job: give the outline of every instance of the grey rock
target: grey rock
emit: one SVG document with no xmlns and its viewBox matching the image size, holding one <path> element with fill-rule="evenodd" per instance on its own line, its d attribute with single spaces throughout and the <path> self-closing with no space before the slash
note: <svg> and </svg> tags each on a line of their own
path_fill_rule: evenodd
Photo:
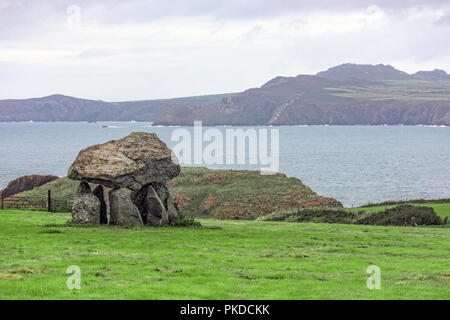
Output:
<svg viewBox="0 0 450 320">
<path fill-rule="evenodd" d="M 124 188 L 114 189 L 109 192 L 110 214 L 110 225 L 143 225 L 142 217 L 137 207 L 131 200 L 131 190 Z"/>
<path fill-rule="evenodd" d="M 151 183 L 158 183 L 165 184 L 180 173 L 180 167 L 176 158 L 168 147 L 154 133 L 135 132 L 119 140 L 114 140 L 98 145 L 92 146 L 80 151 L 76 159 L 69 169 L 68 176 L 69 178 L 103 185 L 112 188 L 126 188 L 134 190 L 138 190 Z"/>
<path fill-rule="evenodd" d="M 167 201 L 170 196 L 170 193 L 167 186 L 165 184 L 159 183 L 152 183 L 152 185 L 151 185 L 156 192 L 161 201 L 164 205 L 164 206 L 167 210 Z"/>
<path fill-rule="evenodd" d="M 100 201 L 96 196 L 91 193 L 78 193 L 73 201 L 72 206 L 72 222 L 76 224 L 100 224 Z"/>
<path fill-rule="evenodd" d="M 152 186 L 149 186 L 148 189 L 144 207 L 146 212 L 147 220 L 147 224 L 157 227 L 169 224 L 169 216 L 167 211 L 163 203 L 155 190 Z"/>
<path fill-rule="evenodd" d="M 179 215 L 176 203 L 172 197 L 169 197 L 167 201 L 167 210 L 169 221 L 172 223 L 178 216 Z"/>
<path fill-rule="evenodd" d="M 81 194 L 90 193 L 91 193 L 91 189 L 90 185 L 86 182 L 82 181 L 78 187 L 77 189 L 77 193 Z"/>
</svg>

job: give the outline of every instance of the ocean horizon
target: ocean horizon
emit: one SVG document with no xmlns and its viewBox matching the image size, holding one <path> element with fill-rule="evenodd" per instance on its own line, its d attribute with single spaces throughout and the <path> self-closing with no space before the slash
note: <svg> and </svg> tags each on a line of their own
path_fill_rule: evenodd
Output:
<svg viewBox="0 0 450 320">
<path fill-rule="evenodd" d="M 294 126 L 204 126 L 204 128 L 217 128 L 221 130 L 231 127 L 235 129 L 262 128 L 279 130 L 280 163 L 278 171 L 290 177 L 296 177 L 320 195 L 334 198 L 349 207 L 390 200 L 450 198 L 450 129 L 444 126 L 368 125 L 347 126 L 325 125 L 296 125 Z M 177 143 L 170 138 L 174 128 L 185 128 L 192 132 L 193 126 L 152 126 L 152 122 L 129 121 L 125 122 L 0 122 L 0 188 L 4 188 L 9 181 L 20 176 L 34 174 L 50 174 L 60 176 L 65 176 L 70 165 L 80 150 L 88 146 L 123 137 L 134 131 L 154 132 L 172 149 Z M 203 165 L 210 168 L 243 170 L 259 169 L 259 166 L 249 165 L 247 160 L 246 165 Z"/>
</svg>

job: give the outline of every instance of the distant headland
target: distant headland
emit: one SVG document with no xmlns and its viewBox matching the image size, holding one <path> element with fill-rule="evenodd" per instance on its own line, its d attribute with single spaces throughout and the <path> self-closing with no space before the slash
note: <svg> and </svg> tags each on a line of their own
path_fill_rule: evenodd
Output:
<svg viewBox="0 0 450 320">
<path fill-rule="evenodd" d="M 423 71 L 411 74 L 398 70 L 389 65 L 373 65 L 343 64 L 313 75 L 299 75 L 295 77 L 277 77 L 257 88 L 252 88 L 239 93 L 235 93 L 167 99 L 120 102 L 109 102 L 76 98 L 57 94 L 41 98 L 0 100 L 0 122 L 29 121 L 152 121 L 156 125 L 193 125 L 193 121 L 203 121 L 203 125 L 391 125 L 450 125 L 450 75 L 443 70 Z"/>
</svg>

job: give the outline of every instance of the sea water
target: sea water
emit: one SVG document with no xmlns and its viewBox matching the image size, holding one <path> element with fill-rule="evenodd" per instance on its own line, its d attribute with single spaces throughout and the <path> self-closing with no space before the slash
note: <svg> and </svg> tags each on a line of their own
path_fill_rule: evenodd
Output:
<svg viewBox="0 0 450 320">
<path fill-rule="evenodd" d="M 237 129 L 262 128 L 279 130 L 279 171 L 289 176 L 298 178 L 320 195 L 332 197 L 340 201 L 346 206 L 353 206 L 389 200 L 399 200 L 423 198 L 427 199 L 450 197 L 450 127 L 400 126 L 292 126 L 270 127 L 230 127 L 218 126 L 219 130 L 223 131 L 230 128 Z M 112 122 L 98 123 L 76 122 L 19 122 L 17 123 L 0 123 L 0 189 L 6 186 L 9 181 L 19 176 L 33 174 L 50 174 L 60 176 L 65 176 L 69 167 L 80 150 L 88 146 L 123 137 L 134 131 L 155 132 L 171 149 L 178 143 L 171 140 L 172 132 L 180 127 L 154 127 L 145 122 Z M 210 165 L 211 168 L 258 169 L 259 165 Z M 192 127 L 185 127 L 191 131 Z"/>
</svg>

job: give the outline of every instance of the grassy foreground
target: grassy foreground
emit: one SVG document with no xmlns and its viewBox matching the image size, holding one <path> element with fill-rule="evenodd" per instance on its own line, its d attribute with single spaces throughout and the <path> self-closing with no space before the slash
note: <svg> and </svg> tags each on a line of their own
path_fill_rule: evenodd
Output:
<svg viewBox="0 0 450 320">
<path fill-rule="evenodd" d="M 72 227 L 65 225 L 71 216 L 66 213 L 51 213 L 9 210 L 0 212 L 0 299 L 450 299 L 450 227 L 390 227 L 249 221 L 201 220 L 202 228 L 143 228 L 131 229 L 112 227 Z M 66 268 L 74 264 L 81 268 L 81 290 L 67 290 Z M 370 264 L 381 267 L 381 290 L 369 290 L 366 286 L 367 276 L 366 269 Z"/>
</svg>

